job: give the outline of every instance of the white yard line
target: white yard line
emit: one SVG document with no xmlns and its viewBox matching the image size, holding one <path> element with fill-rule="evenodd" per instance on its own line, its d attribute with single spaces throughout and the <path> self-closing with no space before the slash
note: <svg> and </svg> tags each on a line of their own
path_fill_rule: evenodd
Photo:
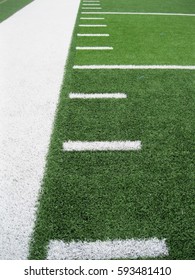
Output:
<svg viewBox="0 0 195 280">
<path fill-rule="evenodd" d="M 69 141 L 63 143 L 63 150 L 66 151 L 123 151 L 136 150 L 140 150 L 141 148 L 141 142 L 139 141 L 96 141 L 92 142 L 82 141 Z"/>
<path fill-rule="evenodd" d="M 102 18 L 98 17 L 100 18 L 96 17 L 92 18 L 86 17 L 82 17 L 79 19 L 84 20 L 104 20 L 106 18 Z"/>
<path fill-rule="evenodd" d="M 150 239 L 142 239 L 116 240 L 110 241 L 80 242 L 74 242 L 66 243 L 62 241 L 54 240 L 50 241 L 48 248 L 48 252 L 47 259 L 50 260 L 105 260 L 131 258 L 131 259 L 144 258 L 150 257 L 151 258 L 166 256 L 168 255 L 168 249 L 166 243 L 164 239 L 160 240 L 156 238 L 152 238 Z"/>
<path fill-rule="evenodd" d="M 0 259 L 27 259 L 28 251 L 28 245 L 34 224 L 37 199 L 43 175 L 53 121 L 63 77 L 65 63 L 80 1 L 76 0 L 67 1 L 61 0 L 36 0 L 1 23 L 0 28 L 0 122 L 0 223 Z"/>
<path fill-rule="evenodd" d="M 91 9 L 96 10 L 94 9 L 98 10 L 96 9 L 103 9 L 100 7 L 82 7 L 82 9 L 87 9 L 85 10 L 89 9 L 87 10 Z"/>
<path fill-rule="evenodd" d="M 116 15 L 145 15 L 162 16 L 181 16 L 194 17 L 195 15 L 195 14 L 190 14 L 174 13 L 150 13 L 134 12 L 82 12 L 82 14 L 99 14 Z"/>
<path fill-rule="evenodd" d="M 107 34 L 77 34 L 78 37 L 108 37 L 111 35 Z"/>
<path fill-rule="evenodd" d="M 101 51 L 106 50 L 113 50 L 113 47 L 76 47 L 76 50 L 103 50 Z"/>
<path fill-rule="evenodd" d="M 159 69 L 172 70 L 170 69 L 177 70 L 195 70 L 195 66 L 175 65 L 76 65 L 72 67 L 74 68 L 72 69 L 120 69 L 125 70 L 132 69 L 134 70 L 139 69 L 157 69 L 155 70 Z"/>
<path fill-rule="evenodd" d="M 127 98 L 127 95 L 124 93 L 70 93 L 69 96 L 69 98 L 74 99 L 122 99 Z"/>
<path fill-rule="evenodd" d="M 100 4 L 81 4 L 84 6 L 100 6 Z"/>
<path fill-rule="evenodd" d="M 84 24 L 79 24 L 79 27 L 107 27 L 107 25 L 103 25 L 91 24 L 92 25 Z"/>
</svg>

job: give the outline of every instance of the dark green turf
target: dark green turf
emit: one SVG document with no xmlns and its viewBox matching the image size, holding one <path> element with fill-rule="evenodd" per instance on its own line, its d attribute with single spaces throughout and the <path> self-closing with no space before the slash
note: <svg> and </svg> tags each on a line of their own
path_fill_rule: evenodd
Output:
<svg viewBox="0 0 195 280">
<path fill-rule="evenodd" d="M 33 1 L 34 0 L 7 0 L 7 1 L 1 4 L 0 5 L 0 22 L 1 22 L 6 19 L 12 15 L 16 12 L 23 8 L 25 6 Z"/>
<path fill-rule="evenodd" d="M 75 49 L 77 42 L 75 30 L 65 77 L 61 93 L 47 160 L 47 167 L 43 182 L 35 229 L 31 243 L 29 259 L 42 259 L 46 258 L 48 242 L 53 239 L 68 241 L 93 241 L 97 240 L 156 237 L 160 239 L 166 238 L 169 251 L 168 259 L 194 259 L 194 217 L 195 210 L 194 199 L 195 194 L 194 185 L 194 131 L 195 71 L 163 70 L 73 70 L 73 66 L 77 61 Z M 127 140 L 142 140 L 142 151 L 116 152 L 63 152 L 62 145 L 66 140 L 96 141 Z M 71 100 L 67 97 L 69 92 L 126 92 L 129 98 L 121 100 Z"/>
</svg>

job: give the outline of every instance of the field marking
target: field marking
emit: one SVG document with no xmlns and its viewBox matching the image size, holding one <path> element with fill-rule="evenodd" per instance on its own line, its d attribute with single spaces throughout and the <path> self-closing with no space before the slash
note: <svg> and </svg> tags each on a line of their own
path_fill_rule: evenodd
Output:
<svg viewBox="0 0 195 280">
<path fill-rule="evenodd" d="M 66 243 L 62 241 L 54 240 L 50 241 L 48 248 L 47 260 L 102 260 L 121 259 L 125 258 L 136 259 L 141 257 L 144 258 L 148 257 L 152 258 L 166 256 L 168 255 L 168 249 L 166 243 L 164 239 L 160 240 L 156 238 L 149 239 L 138 239 L 116 240 L 100 241 L 100 240 L 93 242 L 74 242 Z"/>
<path fill-rule="evenodd" d="M 140 150 L 141 148 L 141 141 L 93 141 L 89 142 L 85 141 L 69 141 L 63 143 L 63 150 L 66 151 L 123 151 L 136 150 Z"/>
<path fill-rule="evenodd" d="M 121 69 L 125 70 L 132 69 L 141 69 L 145 70 L 150 69 L 161 69 L 172 70 L 170 69 L 177 70 L 195 70 L 195 66 L 191 66 L 173 65 L 76 65 L 72 67 L 74 68 L 72 69 Z"/>
<path fill-rule="evenodd" d="M 84 20 L 104 20 L 106 18 L 99 18 L 101 17 L 97 18 L 96 16 L 96 18 L 82 17 L 79 19 Z"/>
<path fill-rule="evenodd" d="M 79 27 L 107 27 L 107 25 L 103 25 L 93 24 L 90 25 L 86 24 L 80 24 Z"/>
<path fill-rule="evenodd" d="M 113 50 L 113 47 L 76 47 L 76 50 Z"/>
<path fill-rule="evenodd" d="M 96 3 L 94 2 L 98 3 L 101 1 L 89 1 L 83 0 L 83 3 L 87 2 L 85 3 L 94 3 L 92 2 Z"/>
<path fill-rule="evenodd" d="M 127 98 L 127 95 L 124 93 L 69 93 L 69 98 L 72 99 L 106 99 L 104 98 L 109 99 L 122 99 Z"/>
<path fill-rule="evenodd" d="M 2 0 L 1 2 L 0 0 L 0 4 L 2 4 L 8 1 L 6 0 Z"/>
<path fill-rule="evenodd" d="M 100 7 L 82 7 L 82 9 L 94 9 L 92 10 L 99 9 L 103 9 Z"/>
<path fill-rule="evenodd" d="M 99 14 L 116 15 L 146 15 L 163 16 L 183 16 L 194 17 L 195 15 L 195 14 L 190 14 L 174 13 L 147 13 L 141 12 L 143 13 L 139 12 L 82 12 L 82 14 Z"/>
<path fill-rule="evenodd" d="M 77 34 L 78 37 L 108 37 L 111 35 L 107 34 Z"/>
<path fill-rule="evenodd" d="M 81 4 L 84 6 L 100 6 L 100 4 Z"/>
<path fill-rule="evenodd" d="M 4 21 L 0 25 L 0 74 L 0 98 L 0 141 L 1 145 L 0 152 L 0 260 L 24 260 L 28 259 L 30 239 L 32 235 L 36 218 L 37 203 L 44 171 L 55 114 L 64 73 L 65 62 L 67 58 L 72 35 L 80 3 L 80 0 L 68 1 L 60 0 L 56 1 L 50 0 L 34 1 Z"/>
</svg>

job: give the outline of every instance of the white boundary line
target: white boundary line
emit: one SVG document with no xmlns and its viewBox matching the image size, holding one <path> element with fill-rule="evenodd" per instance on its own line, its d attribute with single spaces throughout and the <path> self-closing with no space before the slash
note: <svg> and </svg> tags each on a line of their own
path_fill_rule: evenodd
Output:
<svg viewBox="0 0 195 280">
<path fill-rule="evenodd" d="M 63 150 L 66 151 L 123 151 L 136 150 L 140 150 L 141 148 L 141 141 L 93 141 L 89 142 L 85 141 L 69 141 L 63 143 Z"/>
<path fill-rule="evenodd" d="M 120 69 L 124 70 L 133 69 L 154 69 L 161 69 L 172 70 L 170 69 L 177 70 L 195 70 L 195 66 L 191 66 L 173 65 L 75 65 L 74 67 L 73 65 L 73 69 Z"/>
<path fill-rule="evenodd" d="M 76 47 L 76 50 L 113 50 L 113 47 Z"/>
<path fill-rule="evenodd" d="M 100 6 L 100 4 L 84 4 L 86 3 L 82 4 L 84 6 Z"/>
<path fill-rule="evenodd" d="M 127 95 L 124 93 L 69 93 L 69 98 L 72 99 L 106 99 L 104 98 L 109 99 L 122 99 L 127 98 Z"/>
<path fill-rule="evenodd" d="M 116 15 L 145 15 L 162 16 L 180 16 L 195 17 L 195 14 L 190 14 L 174 13 L 149 13 L 133 12 L 82 12 L 82 14 L 99 14 Z"/>
<path fill-rule="evenodd" d="M 79 24 L 79 27 L 107 27 L 107 25 L 103 25 L 93 24 L 90 25 L 86 24 Z"/>
<path fill-rule="evenodd" d="M 36 217 L 36 207 L 46 160 L 55 113 L 64 73 L 64 68 L 79 7 L 81 0 L 68 1 L 60 0 L 56 1 L 50 0 L 43 0 L 32 2 L 0 24 L 0 137 L 1 146 L 0 151 L 0 260 L 26 260 L 28 256 L 28 247 Z"/>
<path fill-rule="evenodd" d="M 149 239 L 141 239 L 115 240 L 88 242 L 74 242 L 66 243 L 62 241 L 54 240 L 50 241 L 48 248 L 48 252 L 47 259 L 50 260 L 107 260 L 125 258 L 135 259 L 140 257 L 144 258 L 149 257 L 153 258 L 168 255 L 168 249 L 166 244 L 165 239 L 160 240 L 156 238 Z"/>
<path fill-rule="evenodd" d="M 111 35 L 107 34 L 79 34 L 78 32 L 77 36 L 80 37 L 108 37 Z"/>
</svg>

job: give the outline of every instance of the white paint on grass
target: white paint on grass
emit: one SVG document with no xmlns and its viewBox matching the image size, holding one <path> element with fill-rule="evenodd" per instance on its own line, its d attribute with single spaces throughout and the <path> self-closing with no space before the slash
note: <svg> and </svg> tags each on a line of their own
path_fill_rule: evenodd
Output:
<svg viewBox="0 0 195 280">
<path fill-rule="evenodd" d="M 144 15 L 161 16 L 181 16 L 194 17 L 195 15 L 195 14 L 191 14 L 175 13 L 152 13 L 136 12 L 82 12 L 82 14 L 101 14 L 118 15 Z"/>
<path fill-rule="evenodd" d="M 74 68 L 73 69 L 110 69 L 119 69 L 123 70 L 134 69 L 155 69 L 159 69 L 172 70 L 170 69 L 177 70 L 195 70 L 195 66 L 181 65 L 76 65 L 72 67 Z"/>
<path fill-rule="evenodd" d="M 69 98 L 74 99 L 120 99 L 127 98 L 127 95 L 124 93 L 70 93 L 69 96 Z"/>
<path fill-rule="evenodd" d="M 90 3 L 92 4 L 83 4 L 83 6 L 100 6 L 100 4 L 94 4 Z"/>
<path fill-rule="evenodd" d="M 46 156 L 50 140 L 50 136 L 59 94 L 64 72 L 64 67 L 80 1 L 76 0 L 67 1 L 61 0 L 39 0 L 33 2 L 4 21 L 0 25 L 0 137 L 0 255 L 0 259 L 27 259 L 29 239 L 34 225 L 37 197 L 39 192 L 44 170 Z"/>
<path fill-rule="evenodd" d="M 82 9 L 92 9 L 94 10 L 97 9 L 95 10 L 99 9 L 103 9 L 100 7 L 82 7 Z"/>
<path fill-rule="evenodd" d="M 90 25 L 86 24 L 80 24 L 79 27 L 107 27 L 107 25 L 103 25 L 93 24 Z"/>
<path fill-rule="evenodd" d="M 107 34 L 102 34 L 104 33 L 100 34 L 77 34 L 78 37 L 108 37 L 111 35 Z"/>
<path fill-rule="evenodd" d="M 100 51 L 107 50 L 113 50 L 113 47 L 76 47 L 76 50 L 102 50 Z"/>
<path fill-rule="evenodd" d="M 93 18 L 87 17 L 82 17 L 79 19 L 84 20 L 103 20 L 106 18 L 101 18 L 103 17 L 99 18 L 101 17 L 93 17 L 95 18 L 91 17 Z"/>
<path fill-rule="evenodd" d="M 74 242 L 66 243 L 62 241 L 54 240 L 50 241 L 48 248 L 48 252 L 47 259 L 50 260 L 102 260 L 121 259 L 128 258 L 132 259 L 143 258 L 151 258 L 167 256 L 168 254 L 168 249 L 166 243 L 164 239 L 160 240 L 156 238 L 149 239 L 141 239 L 115 240 L 88 242 Z"/>
<path fill-rule="evenodd" d="M 95 1 L 90 0 L 92 1 L 88 0 L 90 1 L 84 0 L 83 0 L 84 4 L 85 2 L 88 3 L 96 3 L 94 2 L 99 3 L 101 1 L 97 1 L 93 0 Z"/>
<path fill-rule="evenodd" d="M 82 141 L 69 141 L 63 143 L 63 150 L 66 151 L 123 151 L 136 150 L 140 150 L 141 148 L 141 141 L 96 141 L 92 142 Z"/>
</svg>

